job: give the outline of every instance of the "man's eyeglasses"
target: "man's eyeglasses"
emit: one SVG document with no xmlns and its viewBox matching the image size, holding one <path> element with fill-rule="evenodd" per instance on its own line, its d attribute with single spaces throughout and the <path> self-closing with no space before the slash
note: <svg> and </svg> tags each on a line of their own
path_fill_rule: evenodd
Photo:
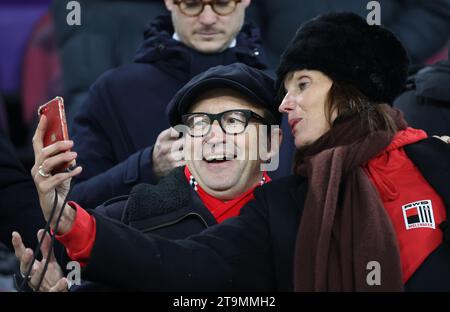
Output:
<svg viewBox="0 0 450 312">
<path fill-rule="evenodd" d="M 201 137 L 206 135 L 210 132 L 212 123 L 217 120 L 222 130 L 227 134 L 239 134 L 244 132 L 251 118 L 253 118 L 264 124 L 272 124 L 273 122 L 249 110 L 231 110 L 216 114 L 202 113 L 204 112 L 187 114 L 182 116 L 182 123 L 188 127 L 188 134 L 193 137 Z"/>
<path fill-rule="evenodd" d="M 203 11 L 205 6 L 209 4 L 214 12 L 219 15 L 224 16 L 233 13 L 236 8 L 238 3 L 243 0 L 211 0 L 207 1 L 195 0 L 174 0 L 174 4 L 178 5 L 182 13 L 188 16 L 193 17 L 200 15 Z"/>
</svg>

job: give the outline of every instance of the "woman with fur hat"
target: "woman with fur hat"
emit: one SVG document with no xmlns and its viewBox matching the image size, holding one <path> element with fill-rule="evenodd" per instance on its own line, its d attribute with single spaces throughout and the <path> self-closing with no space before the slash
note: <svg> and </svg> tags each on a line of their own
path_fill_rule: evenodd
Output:
<svg viewBox="0 0 450 312">
<path fill-rule="evenodd" d="M 349 13 L 332 13 L 317 17 L 301 27 L 283 55 L 278 70 L 278 87 L 283 98 L 279 110 L 287 114 L 298 151 L 294 175 L 264 185 L 255 191 L 255 200 L 246 204 L 239 216 L 225 221 L 185 240 L 170 241 L 157 236 L 149 236 L 92 211 L 91 215 L 95 236 L 89 246 L 77 246 L 84 251 L 81 260 L 66 246 L 73 259 L 87 263 L 82 275 L 85 279 L 133 290 L 160 291 L 274 290 L 282 291 L 389 291 L 450 290 L 450 223 L 447 218 L 450 201 L 450 149 L 446 144 L 420 130 L 409 128 L 399 112 L 389 107 L 405 82 L 408 59 L 404 49 L 392 33 L 380 26 L 370 26 L 357 15 Z M 77 223 L 76 212 L 67 213 L 62 214 L 68 230 L 62 233 L 67 241 L 77 242 L 77 238 L 70 229 L 83 226 Z M 53 203 L 40 194 L 44 215 L 48 215 Z"/>
<path fill-rule="evenodd" d="M 443 243 L 443 234 L 439 227 L 447 218 L 446 207 L 450 208 L 432 182 L 425 179 L 428 172 L 422 172 L 405 152 L 405 148 L 426 139 L 427 135 L 423 130 L 409 128 L 400 111 L 391 108 L 393 100 L 401 92 L 407 77 L 408 57 L 400 42 L 387 30 L 379 26 L 369 26 L 363 19 L 352 14 L 327 14 L 308 22 L 299 30 L 282 56 L 277 72 L 280 92 L 284 97 L 279 109 L 288 116 L 297 151 L 294 167 L 295 173 L 308 179 L 309 188 L 305 197 L 304 209 L 297 237 L 295 256 L 297 260 L 295 279 L 298 290 L 352 289 L 355 279 L 360 280 L 364 265 L 375 259 L 387 276 L 382 287 L 401 290 L 426 259 Z M 311 267 L 315 272 L 325 272 L 312 275 Z"/>
</svg>

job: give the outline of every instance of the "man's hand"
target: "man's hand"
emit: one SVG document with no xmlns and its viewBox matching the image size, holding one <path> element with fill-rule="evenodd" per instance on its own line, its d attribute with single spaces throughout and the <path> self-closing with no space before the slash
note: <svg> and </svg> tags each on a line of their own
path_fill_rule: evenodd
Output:
<svg viewBox="0 0 450 312">
<path fill-rule="evenodd" d="M 184 138 L 179 138 L 179 134 L 174 128 L 170 128 L 161 132 L 158 136 L 155 144 L 153 150 L 152 158 L 153 166 L 153 171 L 157 178 L 160 179 L 168 174 L 172 170 L 177 167 L 186 165 L 185 164 L 184 156 L 182 159 L 178 159 L 181 153 L 176 154 L 171 151 L 182 151 L 183 148 Z"/>
<path fill-rule="evenodd" d="M 55 223 L 69 190 L 71 178 L 81 173 L 82 168 L 78 167 L 69 172 L 64 172 L 53 175 L 49 174 L 58 166 L 68 162 L 75 162 L 77 155 L 75 152 L 66 151 L 73 146 L 73 141 L 60 141 L 43 148 L 43 140 L 47 127 L 47 119 L 42 115 L 33 138 L 33 145 L 35 160 L 35 164 L 31 170 L 31 174 L 37 189 L 40 203 L 44 218 L 48 221 L 50 217 L 54 202 L 55 196 L 55 192 L 58 199 L 58 204 L 56 208 L 55 214 L 51 221 L 51 225 L 54 230 Z M 69 207 L 65 207 L 64 212 L 59 225 L 58 231 L 59 235 L 68 232 L 71 228 L 76 212 Z"/>
<path fill-rule="evenodd" d="M 45 258 L 41 261 L 36 260 L 33 265 L 33 267 L 27 280 L 29 287 L 35 291 L 68 291 L 67 281 L 63 276 L 62 270 L 55 258 L 53 250 L 50 255 L 47 270 L 39 289 L 36 288 L 43 271 L 43 269 L 47 260 Z M 12 242 L 15 252 L 15 254 L 20 263 L 20 271 L 23 277 L 28 272 L 33 256 L 33 252 L 30 248 L 26 248 L 23 243 L 20 234 L 16 232 L 12 232 Z M 51 239 L 47 232 L 45 235 L 41 248 L 42 257 L 46 257 L 50 248 Z M 44 233 L 43 228 L 37 232 L 38 239 L 39 241 Z"/>
<path fill-rule="evenodd" d="M 56 283 L 56 285 L 51 288 L 50 288 L 49 292 L 67 292 L 69 287 L 67 279 L 63 277 Z"/>
</svg>

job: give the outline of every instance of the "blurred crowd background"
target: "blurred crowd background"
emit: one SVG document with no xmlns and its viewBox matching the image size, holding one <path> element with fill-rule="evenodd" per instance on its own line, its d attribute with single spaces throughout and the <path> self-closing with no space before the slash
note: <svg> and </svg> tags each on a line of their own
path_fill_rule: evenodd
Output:
<svg viewBox="0 0 450 312">
<path fill-rule="evenodd" d="M 81 26 L 69 26 L 66 21 L 68 0 L 0 0 L 0 128 L 9 136 L 26 168 L 31 168 L 32 162 L 31 137 L 37 122 L 37 107 L 57 95 L 64 96 L 69 125 L 86 95 L 88 88 L 101 74 L 107 70 L 133 61 L 135 51 L 142 40 L 145 27 L 154 17 L 166 13 L 163 0 L 80 0 L 81 10 Z M 381 22 L 395 33 L 407 48 L 414 66 L 411 70 L 447 59 L 450 34 L 450 0 L 384 0 L 379 2 L 381 6 Z M 260 27 L 264 46 L 270 58 L 270 64 L 275 67 L 280 54 L 298 27 L 303 22 L 321 13 L 329 11 L 352 11 L 365 17 L 369 12 L 366 7 L 368 0 L 253 0 L 246 19 Z"/>
</svg>

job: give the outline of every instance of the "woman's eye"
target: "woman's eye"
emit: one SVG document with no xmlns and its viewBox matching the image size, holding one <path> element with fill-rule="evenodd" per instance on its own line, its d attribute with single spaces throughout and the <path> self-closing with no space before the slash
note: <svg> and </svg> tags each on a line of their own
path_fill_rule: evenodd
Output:
<svg viewBox="0 0 450 312">
<path fill-rule="evenodd" d="M 299 89 L 302 91 L 306 89 L 308 87 L 309 83 L 307 82 L 300 82 L 299 85 Z"/>
</svg>

